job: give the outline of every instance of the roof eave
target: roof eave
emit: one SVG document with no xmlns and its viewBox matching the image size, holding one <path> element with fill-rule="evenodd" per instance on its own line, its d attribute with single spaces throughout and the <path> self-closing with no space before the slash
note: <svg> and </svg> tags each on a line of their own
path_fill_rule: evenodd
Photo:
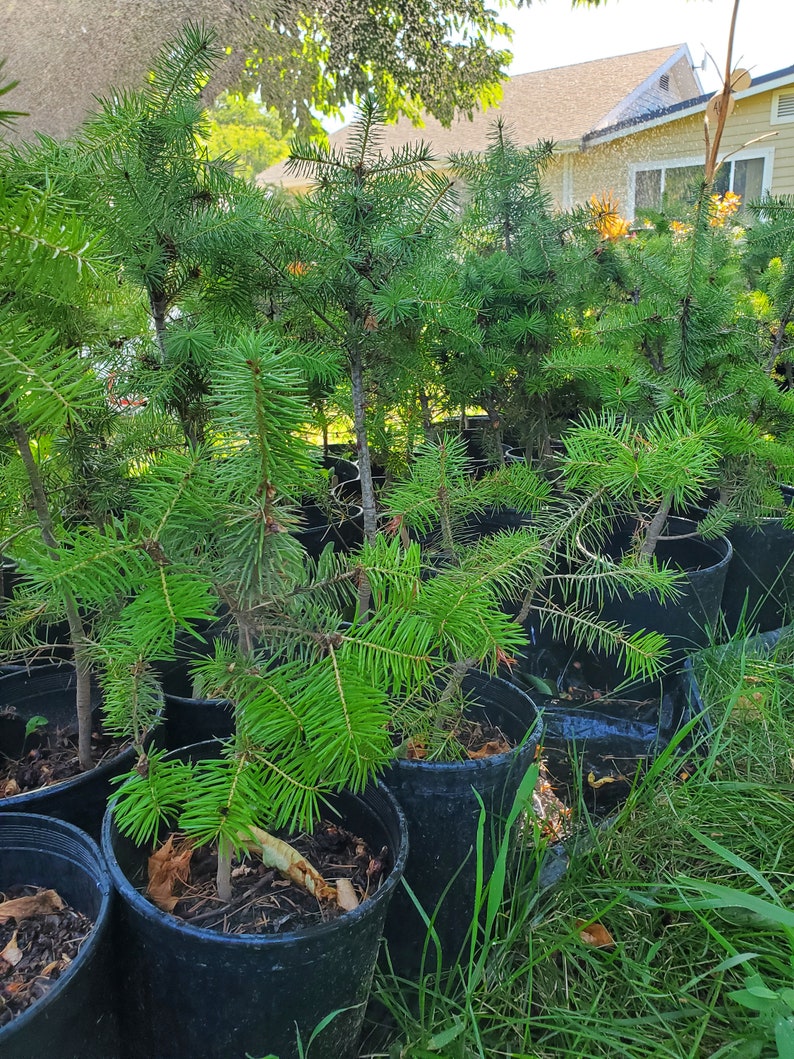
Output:
<svg viewBox="0 0 794 1059">
<path fill-rule="evenodd" d="M 704 112 L 712 94 L 705 94 L 690 101 L 673 105 L 652 115 L 624 121 L 605 129 L 597 130 L 585 134 L 582 138 L 582 149 L 603 144 L 695 114 Z M 748 88 L 735 94 L 736 101 L 783 87 L 794 82 L 794 66 L 761 77 Z"/>
</svg>

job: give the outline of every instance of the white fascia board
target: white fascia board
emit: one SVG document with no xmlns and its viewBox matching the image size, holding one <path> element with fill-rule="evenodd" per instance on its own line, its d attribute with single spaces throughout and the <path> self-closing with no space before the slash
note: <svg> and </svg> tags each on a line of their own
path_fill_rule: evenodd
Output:
<svg viewBox="0 0 794 1059">
<path fill-rule="evenodd" d="M 652 86 L 665 73 L 669 72 L 678 62 L 681 58 L 687 58 L 689 65 L 693 67 L 692 57 L 687 45 L 684 44 L 669 58 L 605 115 L 594 128 L 596 129 L 609 126 L 619 120 L 620 114 L 624 112 Z M 702 88 L 697 72 L 693 69 L 693 75 L 698 86 Z"/>
<path fill-rule="evenodd" d="M 621 127 L 615 127 L 600 134 L 589 135 L 583 145 L 584 149 L 634 135 L 639 132 L 666 124 L 705 111 L 710 98 L 696 100 L 690 107 L 682 107 L 671 113 L 662 114 Z M 789 75 L 755 85 L 741 92 L 734 93 L 737 101 L 794 84 L 794 73 Z"/>
</svg>

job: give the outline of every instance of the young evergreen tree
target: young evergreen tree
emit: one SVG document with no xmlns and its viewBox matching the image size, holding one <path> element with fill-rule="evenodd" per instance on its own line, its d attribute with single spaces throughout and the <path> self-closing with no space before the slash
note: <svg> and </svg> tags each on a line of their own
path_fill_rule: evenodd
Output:
<svg viewBox="0 0 794 1059">
<path fill-rule="evenodd" d="M 542 142 L 533 147 L 519 147 L 500 118 L 493 124 L 485 153 L 452 155 L 453 168 L 466 184 L 466 203 L 459 226 L 460 277 L 463 299 L 477 306 L 477 333 L 471 346 L 443 360 L 442 371 L 447 387 L 461 406 L 476 404 L 487 411 L 496 440 L 495 451 L 501 455 L 504 424 L 518 435 L 529 456 L 549 457 L 551 440 L 585 401 L 592 372 L 604 369 L 594 346 L 580 352 L 580 359 L 589 365 L 576 390 L 570 384 L 570 372 L 545 370 L 553 354 L 568 362 L 581 344 L 581 316 L 597 299 L 603 271 L 595 254 L 598 238 L 591 209 L 563 212 L 554 209 L 542 179 L 553 153 L 553 144 Z"/>
<path fill-rule="evenodd" d="M 750 267 L 755 266 L 753 279 L 758 293 L 756 307 L 761 317 L 766 355 L 765 367 L 768 374 L 783 382 L 788 390 L 794 390 L 794 356 L 791 349 L 794 330 L 794 196 L 768 196 L 759 202 L 748 204 L 748 211 L 755 219 L 747 234 L 748 244 L 744 262 Z"/>
<path fill-rule="evenodd" d="M 262 234 L 263 194 L 234 175 L 234 160 L 227 155 L 213 156 L 206 145 L 211 128 L 201 93 L 223 53 L 212 30 L 190 22 L 160 53 L 149 81 L 141 91 L 116 93 L 102 101 L 99 111 L 83 126 L 71 158 L 77 172 L 77 189 L 93 219 L 103 228 L 123 282 L 133 284 L 143 293 L 153 326 L 154 348 L 138 341 L 138 367 L 148 368 L 132 381 L 177 416 L 190 443 L 203 439 L 209 366 L 217 338 L 228 326 L 251 324 L 257 317 L 262 278 L 258 249 Z"/>
<path fill-rule="evenodd" d="M 64 500 L 74 473 L 74 445 L 82 446 L 86 462 L 94 458 L 91 425 L 105 420 L 105 435 L 113 436 L 106 381 L 85 343 L 97 334 L 92 312 L 115 286 L 102 240 L 43 177 L 37 184 L 20 181 L 11 163 L 0 176 L 0 419 L 15 445 L 0 466 L 0 487 L 5 497 L 20 501 L 13 512 L 6 512 L 4 549 L 25 575 L 2 614 L 2 639 L 10 648 L 38 647 L 40 626 L 66 621 L 76 669 L 76 703 L 79 761 L 84 769 L 91 768 L 91 673 L 102 672 L 106 703 L 120 698 L 128 702 L 127 723 L 117 729 L 140 746 L 161 700 L 146 662 L 164 648 L 154 618 L 157 599 L 179 621 L 194 613 L 195 593 L 185 603 L 169 599 L 169 577 L 129 521 L 120 516 L 93 517 Z M 148 619 L 127 636 L 118 633 L 126 611 L 143 594 L 149 598 Z M 129 461 L 139 462 L 144 454 L 139 449 Z"/>
<path fill-rule="evenodd" d="M 617 249 L 624 259 L 627 293 L 612 300 L 593 322 L 596 339 L 631 368 L 640 393 L 629 413 L 637 423 L 654 419 L 683 400 L 688 404 L 690 423 L 709 424 L 719 463 L 711 486 L 718 490 L 721 501 L 703 527 L 705 532 L 723 531 L 732 519 L 753 517 L 780 472 L 791 473 L 790 406 L 766 367 L 770 351 L 763 348 L 757 314 L 745 288 L 739 247 L 720 219 L 710 185 L 703 181 L 687 223 L 674 225 L 623 241 Z"/>
<path fill-rule="evenodd" d="M 280 273 L 290 292 L 285 310 L 284 325 L 301 333 L 308 313 L 319 332 L 322 346 L 345 363 L 351 384 L 354 427 L 361 475 L 365 533 L 372 544 L 376 530 L 376 509 L 371 467 L 371 423 L 384 393 L 391 399 L 413 377 L 413 387 L 427 376 L 426 351 L 436 333 L 456 336 L 472 330 L 472 312 L 458 297 L 452 265 L 445 251 L 445 238 L 453 208 L 452 183 L 433 169 L 429 147 L 421 144 L 382 154 L 379 148 L 384 113 L 372 96 L 366 99 L 344 150 L 295 143 L 289 163 L 291 170 L 311 174 L 315 185 L 292 212 L 286 209 L 270 231 L 281 260 Z"/>
</svg>

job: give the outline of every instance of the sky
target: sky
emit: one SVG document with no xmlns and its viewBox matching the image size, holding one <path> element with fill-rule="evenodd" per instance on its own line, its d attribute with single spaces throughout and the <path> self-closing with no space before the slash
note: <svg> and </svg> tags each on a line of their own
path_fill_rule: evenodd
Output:
<svg viewBox="0 0 794 1059">
<path fill-rule="evenodd" d="M 572 8 L 570 0 L 534 0 L 529 8 L 501 10 L 500 17 L 515 30 L 513 41 L 507 46 L 515 56 L 508 72 L 517 74 L 681 43 L 687 43 L 695 66 L 702 64 L 706 50 L 720 66 L 720 75 L 710 59 L 704 72 L 698 71 L 705 91 L 717 90 L 724 67 L 733 0 L 603 0 L 599 8 Z M 792 0 L 740 0 L 733 54 L 733 67 L 741 66 L 758 75 L 794 65 L 794 38 L 791 33 Z"/>
</svg>

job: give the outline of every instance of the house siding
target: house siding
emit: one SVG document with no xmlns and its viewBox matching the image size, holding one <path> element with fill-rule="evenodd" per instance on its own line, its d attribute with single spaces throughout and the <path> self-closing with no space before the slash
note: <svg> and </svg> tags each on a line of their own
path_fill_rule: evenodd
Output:
<svg viewBox="0 0 794 1059">
<path fill-rule="evenodd" d="M 573 200 L 577 203 L 584 203 L 593 194 L 611 191 L 625 210 L 632 204 L 631 165 L 642 162 L 668 162 L 678 159 L 705 160 L 704 114 L 700 112 L 619 138 L 606 143 L 588 147 L 575 156 L 573 179 Z M 724 130 L 719 157 L 744 149 L 749 154 L 768 155 L 771 172 L 771 194 L 794 194 L 794 122 L 771 125 L 772 91 L 738 100 Z M 758 138 L 769 133 L 777 134 L 759 142 Z"/>
</svg>

